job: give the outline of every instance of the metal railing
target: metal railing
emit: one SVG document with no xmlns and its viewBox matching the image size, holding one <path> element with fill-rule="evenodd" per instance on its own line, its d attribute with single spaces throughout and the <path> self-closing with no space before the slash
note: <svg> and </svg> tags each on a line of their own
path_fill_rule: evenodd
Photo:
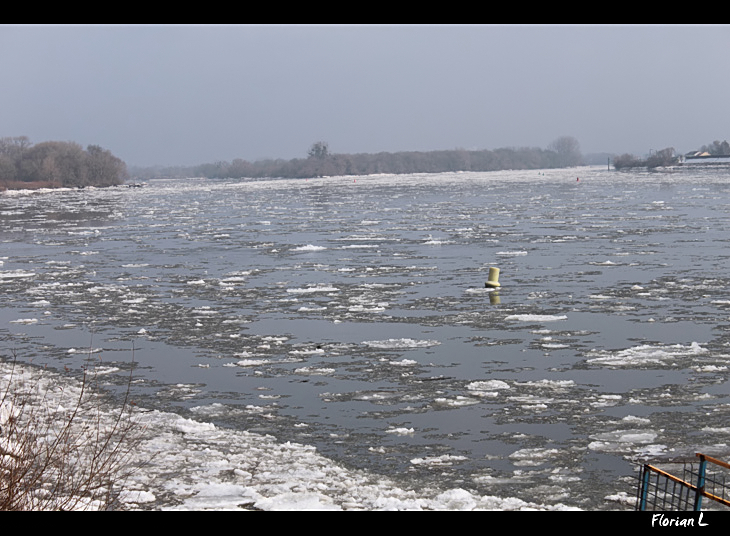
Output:
<svg viewBox="0 0 730 536">
<path fill-rule="evenodd" d="M 682 477 L 676 476 L 664 470 L 649 464 L 643 465 L 640 472 L 636 508 L 642 511 L 702 511 L 703 497 L 730 508 L 730 484 L 727 480 L 728 474 L 722 470 L 730 470 L 730 464 L 697 452 L 698 461 L 668 462 L 673 464 L 682 463 Z"/>
</svg>

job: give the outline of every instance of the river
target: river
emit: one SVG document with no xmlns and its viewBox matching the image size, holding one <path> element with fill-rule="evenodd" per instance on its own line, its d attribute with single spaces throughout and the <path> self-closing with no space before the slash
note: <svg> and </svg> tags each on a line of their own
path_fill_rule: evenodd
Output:
<svg viewBox="0 0 730 536">
<path fill-rule="evenodd" d="M 0 197 L 0 334 L 2 355 L 76 374 L 88 360 L 120 370 L 109 375 L 110 389 L 122 389 L 134 362 L 133 395 L 137 403 L 231 429 L 250 431 L 315 447 L 319 453 L 345 466 L 387 476 L 409 485 L 458 487 L 485 494 L 592 509 L 621 508 L 605 498 L 615 493 L 635 494 L 637 462 L 704 453 L 727 460 L 730 454 L 729 325 L 730 180 L 726 170 L 678 169 L 659 172 L 619 172 L 589 166 L 575 169 L 264 180 L 154 180 L 139 188 L 5 192 Z M 499 288 L 485 287 L 490 268 L 499 268 Z"/>
</svg>

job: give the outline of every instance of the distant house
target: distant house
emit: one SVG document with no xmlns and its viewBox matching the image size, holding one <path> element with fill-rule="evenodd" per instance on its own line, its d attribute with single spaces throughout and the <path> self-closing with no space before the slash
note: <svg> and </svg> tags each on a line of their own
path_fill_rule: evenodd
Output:
<svg viewBox="0 0 730 536">
<path fill-rule="evenodd" d="M 689 153 L 679 158 L 679 165 L 701 165 L 724 164 L 730 164 L 730 155 L 712 155 L 706 151 L 702 152 L 698 151 L 698 152 Z"/>
</svg>

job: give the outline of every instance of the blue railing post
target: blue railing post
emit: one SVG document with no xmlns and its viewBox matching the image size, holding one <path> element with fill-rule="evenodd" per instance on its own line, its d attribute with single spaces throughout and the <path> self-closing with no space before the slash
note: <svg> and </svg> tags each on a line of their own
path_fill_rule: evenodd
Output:
<svg viewBox="0 0 730 536">
<path fill-rule="evenodd" d="M 647 496 L 649 484 L 649 479 L 650 473 L 648 465 L 645 464 L 643 468 L 641 491 L 639 510 L 642 511 L 646 511 Z"/>
<path fill-rule="evenodd" d="M 700 511 L 702 504 L 702 493 L 704 492 L 705 482 L 705 474 L 707 462 L 704 455 L 700 454 L 696 454 L 700 459 L 700 463 L 698 471 L 698 475 L 697 488 L 695 498 L 694 511 Z"/>
</svg>

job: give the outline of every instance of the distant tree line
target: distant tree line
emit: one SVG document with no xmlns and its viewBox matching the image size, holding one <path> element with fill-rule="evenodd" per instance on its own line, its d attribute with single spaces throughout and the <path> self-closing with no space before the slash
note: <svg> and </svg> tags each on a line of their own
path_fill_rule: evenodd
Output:
<svg viewBox="0 0 730 536">
<path fill-rule="evenodd" d="M 622 154 L 614 158 L 614 168 L 618 170 L 628 168 L 645 167 L 651 169 L 670 166 L 678 163 L 678 156 L 676 156 L 674 148 L 671 147 L 653 152 L 648 158 L 642 159 L 630 154 Z"/>
<path fill-rule="evenodd" d="M 122 184 L 128 176 L 126 164 L 106 150 L 96 145 L 90 145 L 84 150 L 81 145 L 71 142 L 48 141 L 33 145 L 26 136 L 0 138 L 0 189 L 50 187 L 82 187 L 91 186 L 104 187 Z"/>
<path fill-rule="evenodd" d="M 650 169 L 658 167 L 664 167 L 678 164 L 679 158 L 675 153 L 674 148 L 667 148 L 650 154 L 646 160 L 630 154 L 623 154 L 614 158 L 614 169 L 645 167 Z M 701 146 L 699 150 L 688 153 L 688 155 L 693 155 L 699 153 L 706 153 L 713 156 L 726 156 L 730 155 L 730 144 L 726 140 L 722 141 L 715 140 L 710 144 Z"/>
<path fill-rule="evenodd" d="M 582 157 L 577 139 L 566 136 L 556 139 L 547 149 L 533 148 L 504 148 L 493 150 L 472 150 L 460 149 L 419 152 L 414 151 L 346 154 L 331 153 L 326 142 L 320 140 L 311 146 L 306 157 L 287 160 L 271 159 L 252 162 L 237 158 L 230 162 L 222 161 L 185 168 L 158 168 L 154 170 L 135 169 L 137 176 L 144 178 L 180 176 L 215 178 L 309 178 L 322 176 L 386 174 L 432 173 L 455 171 L 493 171 L 507 169 L 539 169 L 576 166 L 582 164 Z"/>
<path fill-rule="evenodd" d="M 711 144 L 702 146 L 699 151 L 701 153 L 706 152 L 714 156 L 725 156 L 730 155 L 730 144 L 725 140 L 721 142 L 714 140 Z"/>
</svg>

